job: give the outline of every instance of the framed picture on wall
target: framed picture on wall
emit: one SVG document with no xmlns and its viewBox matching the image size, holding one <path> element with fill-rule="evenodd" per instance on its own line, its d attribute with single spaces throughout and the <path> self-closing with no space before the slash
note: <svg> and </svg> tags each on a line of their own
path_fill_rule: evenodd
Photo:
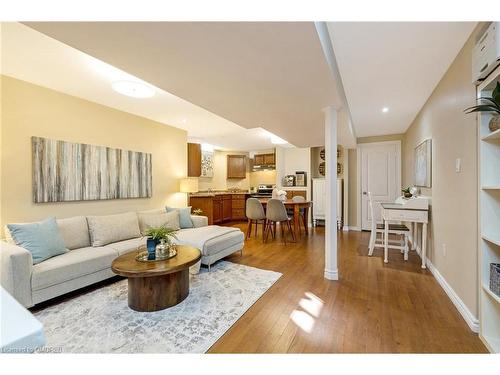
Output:
<svg viewBox="0 0 500 375">
<path fill-rule="evenodd" d="M 432 139 L 426 139 L 415 148 L 414 159 L 414 180 L 415 186 L 431 188 L 432 168 Z"/>
</svg>

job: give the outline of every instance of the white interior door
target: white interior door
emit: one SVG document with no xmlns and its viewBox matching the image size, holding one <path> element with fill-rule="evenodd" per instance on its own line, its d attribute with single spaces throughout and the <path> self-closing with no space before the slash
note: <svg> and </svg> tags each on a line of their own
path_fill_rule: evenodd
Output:
<svg viewBox="0 0 500 375">
<path fill-rule="evenodd" d="M 368 201 L 368 192 L 371 192 L 372 197 L 375 202 L 389 202 L 393 201 L 400 195 L 401 181 L 401 145 L 400 141 L 393 141 L 389 142 L 383 142 L 360 144 L 361 158 L 361 226 L 363 230 L 371 230 L 371 218 Z M 380 211 L 375 209 L 376 220 L 380 222 Z"/>
</svg>

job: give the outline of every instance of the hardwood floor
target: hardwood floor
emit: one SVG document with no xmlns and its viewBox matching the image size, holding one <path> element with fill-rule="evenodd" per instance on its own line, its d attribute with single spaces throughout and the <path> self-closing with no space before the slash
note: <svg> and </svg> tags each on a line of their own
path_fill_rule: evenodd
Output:
<svg viewBox="0 0 500 375">
<path fill-rule="evenodd" d="M 243 257 L 236 253 L 226 259 L 230 261 L 260 268 L 281 272 L 283 276 L 210 349 L 211 353 L 377 353 L 482 353 L 487 351 L 476 334 L 472 332 L 430 272 L 420 268 L 420 257 L 411 251 L 408 262 L 404 262 L 402 254 L 393 250 L 389 253 L 389 263 L 384 265 L 381 249 L 376 249 L 372 258 L 367 256 L 369 234 L 364 232 L 339 232 L 339 281 L 330 281 L 323 278 L 324 262 L 324 228 L 315 228 L 309 237 L 304 237 L 297 243 L 284 245 L 279 239 L 263 244 L 259 230 L 259 240 L 253 237 L 246 241 Z M 247 224 L 236 224 L 244 231 Z"/>
</svg>

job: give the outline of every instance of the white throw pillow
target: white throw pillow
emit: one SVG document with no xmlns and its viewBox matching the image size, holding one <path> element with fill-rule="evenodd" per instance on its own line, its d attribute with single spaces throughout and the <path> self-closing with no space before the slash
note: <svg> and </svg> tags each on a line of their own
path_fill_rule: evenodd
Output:
<svg viewBox="0 0 500 375">
<path fill-rule="evenodd" d="M 121 214 L 102 216 L 87 216 L 87 219 L 91 243 L 93 247 L 103 246 L 107 244 L 124 240 L 141 237 L 141 234 L 139 226 L 138 217 L 135 211 Z"/>
<path fill-rule="evenodd" d="M 138 213 L 139 223 L 141 233 L 144 234 L 145 231 L 150 228 L 155 228 L 163 226 L 176 230 L 180 229 L 179 220 L 179 214 L 176 210 L 175 212 L 165 213 L 167 212 L 157 213 Z"/>
</svg>

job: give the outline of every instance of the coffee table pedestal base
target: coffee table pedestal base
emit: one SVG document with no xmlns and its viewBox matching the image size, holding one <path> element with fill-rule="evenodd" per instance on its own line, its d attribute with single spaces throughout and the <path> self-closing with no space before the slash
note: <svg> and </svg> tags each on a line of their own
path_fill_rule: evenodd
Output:
<svg viewBox="0 0 500 375">
<path fill-rule="evenodd" d="M 161 276 L 143 277 L 128 277 L 128 306 L 132 309 L 137 311 L 146 312 L 159 311 L 176 305 L 184 300 L 189 295 L 189 268 L 181 271 Z"/>
</svg>

